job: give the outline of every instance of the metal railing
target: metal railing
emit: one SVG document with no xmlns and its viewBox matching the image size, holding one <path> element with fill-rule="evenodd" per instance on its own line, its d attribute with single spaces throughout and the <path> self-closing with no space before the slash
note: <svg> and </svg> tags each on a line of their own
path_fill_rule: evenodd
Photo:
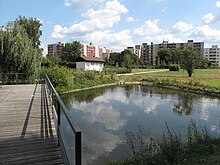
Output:
<svg viewBox="0 0 220 165">
<path fill-rule="evenodd" d="M 81 144 L 82 142 L 81 131 L 77 125 L 73 120 L 70 114 L 62 100 L 54 87 L 51 82 L 48 76 L 46 74 L 45 82 L 47 86 L 48 93 L 50 98 L 52 108 L 54 116 L 54 121 L 55 121 L 58 138 L 58 145 L 60 145 L 62 152 L 65 164 L 73 164 L 71 160 L 73 159 L 69 157 L 73 156 L 69 153 L 68 152 L 66 148 L 65 143 L 63 140 L 64 138 L 61 132 L 61 109 L 62 111 L 63 118 L 64 116 L 67 120 L 67 122 L 75 136 L 75 143 L 74 141 L 75 149 L 75 165 L 81 165 L 82 163 L 82 153 Z"/>
<path fill-rule="evenodd" d="M 27 77 L 27 74 L 23 73 L 4 73 L 0 72 L 0 80 L 2 83 L 3 84 L 25 84 L 30 83 L 30 82 Z"/>
</svg>

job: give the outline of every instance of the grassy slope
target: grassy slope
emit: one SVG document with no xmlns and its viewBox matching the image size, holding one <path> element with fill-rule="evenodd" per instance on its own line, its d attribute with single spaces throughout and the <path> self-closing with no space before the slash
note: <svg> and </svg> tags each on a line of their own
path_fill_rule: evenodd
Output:
<svg viewBox="0 0 220 165">
<path fill-rule="evenodd" d="M 206 86 L 207 90 L 212 88 L 212 87 L 216 88 L 214 90 L 218 92 L 220 89 L 220 69 L 199 69 L 195 70 L 192 77 L 190 79 L 187 75 L 187 72 L 183 70 L 181 70 L 177 72 L 172 72 L 168 71 L 166 72 L 148 73 L 144 73 L 139 75 L 127 76 L 122 76 L 118 78 L 125 81 L 140 81 L 143 79 L 155 79 L 173 81 L 177 81 L 185 83 L 190 83 L 190 81 L 196 81 L 198 87 L 201 86 Z M 142 69 L 138 71 L 138 68 L 131 72 L 137 73 L 135 72 L 140 72 L 149 71 L 149 69 L 143 70 L 145 69 Z"/>
</svg>

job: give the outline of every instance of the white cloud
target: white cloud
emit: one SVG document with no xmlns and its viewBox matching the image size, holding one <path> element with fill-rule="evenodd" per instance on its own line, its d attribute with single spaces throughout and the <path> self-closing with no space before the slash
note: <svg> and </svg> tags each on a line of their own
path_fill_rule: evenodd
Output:
<svg viewBox="0 0 220 165">
<path fill-rule="evenodd" d="M 51 35 L 51 38 L 56 38 L 60 39 L 65 37 L 64 33 L 63 35 L 62 33 L 63 29 L 61 25 L 55 25 L 53 31 Z"/>
<path fill-rule="evenodd" d="M 140 27 L 139 27 L 134 30 L 134 34 L 140 36 L 151 35 L 155 35 L 161 33 L 163 30 L 158 27 L 158 21 L 160 20 L 156 19 L 154 20 L 149 20 L 145 21 L 145 24 Z"/>
<path fill-rule="evenodd" d="M 160 28 L 158 24 L 159 22 L 159 20 L 157 19 L 153 20 L 149 20 L 145 21 L 145 24 L 137 28 L 133 31 L 134 35 L 139 38 L 141 42 L 148 42 L 160 43 L 164 40 L 171 42 L 182 42 L 182 40 L 176 36 L 175 36 L 169 31 L 165 29 Z"/>
<path fill-rule="evenodd" d="M 212 28 L 208 25 L 204 25 L 199 27 L 198 27 L 193 30 L 190 34 L 189 36 L 192 38 L 193 38 L 199 41 L 204 41 L 206 45 L 206 46 L 210 46 L 214 44 L 218 44 L 220 41 L 220 30 L 214 29 Z"/>
<path fill-rule="evenodd" d="M 64 28 L 60 25 L 56 25 L 52 34 L 51 33 L 51 37 L 56 38 L 61 38 L 66 35 L 78 33 L 83 33 L 85 34 L 90 33 L 96 30 L 104 30 L 112 28 L 112 27 L 120 21 L 120 14 L 122 14 L 128 12 L 128 9 L 122 4 L 116 0 L 111 0 L 113 1 L 108 1 L 99 9 L 98 10 L 90 9 L 86 12 L 81 15 L 86 19 L 78 23 L 74 24 L 68 28 Z"/>
<path fill-rule="evenodd" d="M 130 16 L 131 17 L 129 17 L 125 20 L 128 22 L 134 22 L 136 20 L 134 18 Z"/>
<path fill-rule="evenodd" d="M 219 8 L 220 8 L 220 1 L 216 1 L 216 7 Z"/>
<path fill-rule="evenodd" d="M 209 13 L 203 16 L 203 22 L 206 24 L 214 23 L 216 20 L 214 15 L 212 14 L 214 13 Z"/>
<path fill-rule="evenodd" d="M 199 32 L 205 36 L 205 37 L 214 38 L 212 39 L 217 38 L 219 41 L 220 39 L 220 30 L 217 30 L 212 28 L 208 25 L 204 25 L 204 26 L 198 28 L 198 32 Z"/>
<path fill-rule="evenodd" d="M 192 24 L 188 24 L 184 22 L 180 21 L 176 23 L 173 27 L 175 29 L 181 32 L 186 32 L 192 29 L 193 27 L 193 25 Z"/>
<path fill-rule="evenodd" d="M 134 45 L 131 34 L 130 30 L 126 29 L 128 30 L 123 30 L 116 33 L 112 33 L 111 31 L 98 31 L 90 33 L 85 36 L 85 39 L 87 39 L 87 42 L 92 41 L 96 44 L 99 45 L 104 45 L 114 50 L 115 51 L 120 51 L 124 49 L 125 48 L 130 45 Z"/>
</svg>

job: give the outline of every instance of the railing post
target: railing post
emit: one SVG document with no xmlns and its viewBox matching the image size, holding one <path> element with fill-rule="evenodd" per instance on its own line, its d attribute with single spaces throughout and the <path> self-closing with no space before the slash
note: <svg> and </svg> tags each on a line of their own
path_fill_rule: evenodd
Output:
<svg viewBox="0 0 220 165">
<path fill-rule="evenodd" d="M 58 146 L 60 146 L 60 141 L 59 143 L 60 137 L 60 126 L 61 122 L 60 117 L 60 104 L 58 100 L 57 101 L 57 130 L 58 142 Z"/>
<path fill-rule="evenodd" d="M 58 100 L 57 103 L 57 111 L 58 119 L 57 118 L 58 122 L 57 120 L 58 124 L 59 127 L 61 122 L 60 117 L 60 104 Z"/>
<path fill-rule="evenodd" d="M 54 104 L 54 92 L 51 87 L 51 100 L 52 98 L 51 103 L 52 107 Z"/>
<path fill-rule="evenodd" d="M 81 156 L 82 158 L 81 151 L 82 153 L 81 148 L 81 132 L 76 132 L 75 137 L 75 164 L 77 165 L 81 165 L 82 163 Z"/>
<path fill-rule="evenodd" d="M 18 73 L 15 73 L 15 77 L 16 81 L 15 79 L 17 85 L 18 75 Z"/>
</svg>

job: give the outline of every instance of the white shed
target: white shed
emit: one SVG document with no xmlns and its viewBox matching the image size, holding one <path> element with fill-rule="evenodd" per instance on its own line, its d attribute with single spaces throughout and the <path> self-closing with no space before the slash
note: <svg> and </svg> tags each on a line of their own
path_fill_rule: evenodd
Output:
<svg viewBox="0 0 220 165">
<path fill-rule="evenodd" d="M 76 61 L 76 69 L 90 70 L 101 71 L 103 70 L 104 64 L 104 60 L 102 58 L 92 57 L 81 56 L 77 58 Z"/>
</svg>

